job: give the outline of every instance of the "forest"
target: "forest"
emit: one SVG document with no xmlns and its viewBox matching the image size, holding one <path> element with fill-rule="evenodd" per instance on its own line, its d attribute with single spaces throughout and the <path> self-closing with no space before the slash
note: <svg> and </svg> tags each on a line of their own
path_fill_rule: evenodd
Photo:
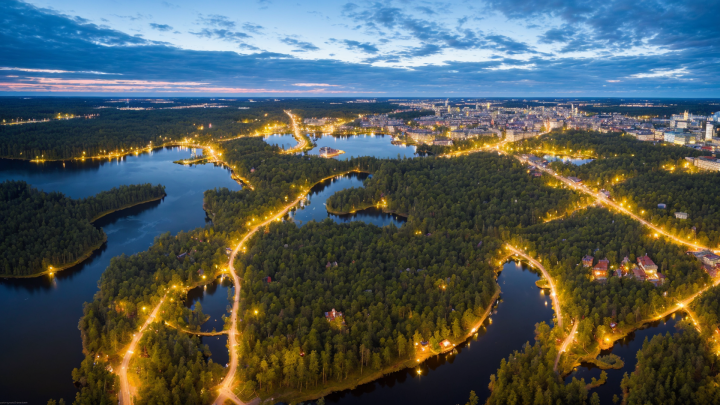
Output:
<svg viewBox="0 0 720 405">
<path fill-rule="evenodd" d="M 182 307 L 188 288 L 213 279 L 227 268 L 228 257 L 225 251 L 225 241 L 215 236 L 211 227 L 173 236 L 167 233 L 157 237 L 149 250 L 130 256 L 123 255 L 113 258 L 99 281 L 99 289 L 92 302 L 85 304 L 79 326 L 87 359 L 104 358 L 117 364 L 123 353 L 119 351 L 132 339 L 133 334 L 145 320 L 152 307 L 167 293 L 169 301 L 164 306 L 164 318 L 182 326 L 192 326 L 192 319 L 178 319 L 178 316 L 189 315 Z M 224 371 L 207 361 L 208 349 L 197 340 L 167 329 L 163 325 L 155 324 L 152 329 L 162 330 L 160 337 L 147 334 L 140 346 L 149 357 L 136 356 L 137 366 L 146 373 L 140 377 L 153 378 L 154 382 L 143 387 L 142 403 L 170 404 L 181 403 L 210 404 L 213 399 L 204 394 L 201 390 L 216 385 Z M 73 371 L 74 379 L 96 380 L 103 379 L 112 384 L 115 375 L 107 375 L 96 367 L 90 367 L 84 364 L 82 368 Z M 102 396 L 102 390 L 98 384 L 90 386 L 78 395 L 89 398 Z M 79 397 L 75 401 L 76 405 L 87 403 Z"/>
<path fill-rule="evenodd" d="M 555 281 L 564 312 L 569 319 L 583 319 L 583 327 L 579 328 L 580 342 L 583 346 L 590 346 L 611 331 L 610 323 L 617 323 L 619 328 L 631 327 L 660 313 L 682 297 L 691 294 L 708 282 L 709 278 L 695 258 L 687 255 L 683 247 L 658 238 L 651 237 L 642 225 L 628 217 L 602 208 L 589 208 L 564 219 L 531 226 L 519 230 L 512 239 L 513 244 L 526 248 L 528 254 L 534 257 L 546 267 Z M 591 279 L 591 271 L 580 264 L 583 256 L 593 256 L 596 262 L 607 257 L 611 269 L 617 269 L 625 256 L 634 264 L 637 258 L 646 254 L 658 265 L 658 271 L 667 277 L 665 284 L 659 287 L 628 277 L 610 277 L 605 284 Z"/>
<path fill-rule="evenodd" d="M 336 193 L 327 200 L 327 210 L 334 212 L 350 212 L 373 205 L 380 205 L 384 210 L 408 216 L 409 220 L 406 226 L 423 233 L 456 229 L 469 229 L 483 233 L 495 233 L 498 237 L 509 236 L 504 231 L 540 222 L 548 213 L 564 212 L 567 207 L 585 198 L 569 191 L 549 187 L 540 179 L 530 176 L 525 168 L 512 158 L 489 153 L 477 153 L 452 159 L 430 158 L 385 161 L 362 188 L 351 188 Z"/>
<path fill-rule="evenodd" d="M 699 151 L 675 145 L 656 145 L 650 142 L 639 141 L 631 136 L 618 133 L 610 133 L 606 134 L 590 131 L 570 130 L 572 131 L 553 132 L 545 136 L 522 141 L 517 146 L 517 152 L 530 153 L 537 150 L 547 153 L 551 152 L 562 155 L 571 155 L 576 154 L 598 157 L 594 161 L 580 166 L 565 164 L 561 161 L 553 162 L 549 165 L 562 175 L 579 177 L 590 187 L 610 189 L 617 184 L 646 173 L 666 170 L 671 167 L 682 169 L 686 165 L 685 157 L 703 155 Z"/>
<path fill-rule="evenodd" d="M 624 403 L 630 405 L 664 405 L 715 404 L 720 403 L 720 390 L 718 374 L 720 367 L 720 360 L 694 328 L 687 326 L 679 333 L 654 336 L 651 340 L 645 339 L 642 349 L 637 353 L 637 366 L 634 372 L 624 375 L 621 385 L 624 392 Z"/>
<path fill-rule="evenodd" d="M 160 185 L 154 186 L 150 184 L 123 186 L 99 193 L 95 196 L 74 200 L 58 192 L 47 193 L 36 189 L 23 181 L 6 181 L 0 184 L 0 215 L 4 219 L 0 227 L 0 251 L 5 252 L 0 260 L 0 275 L 13 276 L 28 276 L 50 270 L 50 267 L 59 268 L 75 262 L 97 248 L 105 241 L 106 237 L 103 231 L 93 226 L 91 222 L 107 213 L 133 205 L 165 196 L 165 188 Z"/>
<path fill-rule="evenodd" d="M 59 114 L 99 114 L 93 119 L 80 118 L 19 125 L 0 125 L 0 156 L 24 159 L 60 160 L 103 155 L 108 153 L 147 148 L 150 144 L 159 146 L 165 143 L 174 143 L 189 137 L 197 141 L 216 140 L 254 133 L 269 124 L 289 125 L 289 118 L 283 110 L 290 110 L 302 117 L 316 117 L 355 118 L 360 114 L 392 112 L 393 106 L 387 103 L 348 103 L 343 99 L 301 99 L 287 100 L 259 99 L 253 102 L 246 99 L 225 100 L 207 99 L 181 99 L 131 100 L 127 104 L 125 99 L 82 99 L 68 98 L 19 100 L 15 98 L 2 98 L 0 102 L 0 120 L 55 118 Z M 223 108 L 160 109 L 202 104 L 206 103 L 227 106 Z M 155 108 L 152 110 L 118 110 L 117 107 L 144 108 Z"/>
<path fill-rule="evenodd" d="M 646 218 L 656 225 L 664 228 L 670 233 L 686 240 L 695 241 L 701 245 L 715 247 L 720 245 L 720 176 L 716 173 L 701 172 L 693 174 L 673 173 L 662 171 L 654 171 L 628 180 L 615 186 L 613 192 L 616 200 L 625 202 L 631 207 L 636 207 L 635 212 L 648 212 Z M 679 219 L 675 218 L 675 212 L 684 212 L 688 214 L 688 219 Z M 661 203 L 666 204 L 666 208 L 662 209 L 657 206 Z"/>
<path fill-rule="evenodd" d="M 521 351 L 516 351 L 509 356 L 507 360 L 503 359 L 496 374 L 491 375 L 489 387 L 491 392 L 487 405 L 524 404 L 546 405 L 565 404 L 587 404 L 588 394 L 585 381 L 574 378 L 570 384 L 565 384 L 553 369 L 554 360 L 557 354 L 557 348 L 554 341 L 555 333 L 545 322 L 536 324 L 535 335 L 536 342 L 532 346 L 528 341 Z M 600 405 L 598 396 L 595 392 L 589 401 L 590 405 Z"/>
<path fill-rule="evenodd" d="M 379 227 L 358 222 L 342 225 L 326 220 L 320 223 L 311 222 L 302 227 L 289 223 L 277 223 L 251 241 L 246 255 L 239 256 L 235 266 L 244 281 L 241 297 L 242 340 L 240 349 L 242 381 L 252 381 L 244 388 L 272 392 L 273 396 L 289 390 L 301 390 L 354 379 L 410 359 L 424 347 L 421 342 L 438 352 L 441 340 L 465 337 L 490 302 L 496 290 L 495 275 L 492 264 L 502 242 L 494 238 L 481 236 L 467 230 L 451 231 L 433 235 L 417 235 L 405 228 Z M 331 321 L 324 315 L 333 309 L 342 312 L 342 317 Z"/>
</svg>

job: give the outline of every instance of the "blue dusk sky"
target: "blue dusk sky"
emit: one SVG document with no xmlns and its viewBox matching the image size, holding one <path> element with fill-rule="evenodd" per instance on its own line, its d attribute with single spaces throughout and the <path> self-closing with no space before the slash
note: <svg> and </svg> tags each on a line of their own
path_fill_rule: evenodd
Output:
<svg viewBox="0 0 720 405">
<path fill-rule="evenodd" d="M 386 1 L 180 0 L 0 0 L 0 95 L 41 94 L 75 95 L 240 96 L 479 96 L 720 97 L 720 1 L 607 0 L 603 1 L 564 0 Z"/>
</svg>

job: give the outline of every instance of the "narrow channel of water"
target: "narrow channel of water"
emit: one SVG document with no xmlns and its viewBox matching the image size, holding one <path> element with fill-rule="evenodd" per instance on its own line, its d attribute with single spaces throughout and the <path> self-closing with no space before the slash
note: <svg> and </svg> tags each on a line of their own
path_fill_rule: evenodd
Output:
<svg viewBox="0 0 720 405">
<path fill-rule="evenodd" d="M 489 395 L 490 375 L 496 373 L 502 359 L 508 357 L 514 350 L 521 350 L 526 341 L 533 345 L 535 324 L 542 321 L 552 324 L 553 311 L 549 296 L 542 293 L 535 283 L 539 276 L 519 263 L 507 262 L 498 278 L 502 293 L 498 304 L 478 336 L 457 348 L 457 354 L 436 356 L 423 363 L 417 368 L 404 370 L 390 374 L 377 381 L 363 385 L 355 389 L 332 394 L 325 398 L 327 403 L 346 405 L 364 404 L 389 405 L 418 403 L 463 404 L 467 402 L 470 390 L 474 390 L 480 399 L 480 403 L 484 403 Z M 419 368 L 422 374 L 416 373 Z"/>
<path fill-rule="evenodd" d="M 679 331 L 675 326 L 686 316 L 683 312 L 679 312 L 663 319 L 651 323 L 616 342 L 612 348 L 601 352 L 601 356 L 612 353 L 621 357 L 625 365 L 620 369 L 613 369 L 605 370 L 608 377 L 606 383 L 590 391 L 598 393 L 602 404 L 611 404 L 613 395 L 622 398 L 622 391 L 620 384 L 625 373 L 631 374 L 635 369 L 637 362 L 637 352 L 641 349 L 645 339 L 651 340 L 653 336 L 660 334 L 664 335 L 668 332 L 673 334 Z M 571 382 L 573 377 L 580 379 L 584 378 L 588 384 L 593 377 L 599 379 L 602 370 L 592 364 L 583 364 L 564 379 L 566 383 Z"/>
<path fill-rule="evenodd" d="M 327 218 L 330 218 L 337 223 L 345 223 L 355 221 L 361 221 L 379 226 L 383 226 L 393 224 L 399 228 L 407 220 L 403 217 L 387 213 L 383 213 L 381 209 L 375 208 L 371 208 L 359 211 L 353 214 L 341 215 L 329 214 L 325 204 L 328 198 L 338 191 L 353 187 L 359 188 L 363 186 L 363 181 L 370 176 L 364 173 L 351 173 L 337 178 L 329 179 L 313 187 L 306 200 L 301 207 L 295 210 L 291 211 L 290 216 L 301 226 L 312 220 L 319 222 Z"/>
<path fill-rule="evenodd" d="M 344 151 L 344 153 L 333 158 L 345 161 L 352 157 L 373 156 L 377 158 L 410 158 L 415 157 L 416 147 L 414 146 L 396 145 L 392 144 L 392 136 L 379 134 L 377 135 L 359 135 L 341 136 L 321 135 L 317 137 L 311 137 L 316 146 L 307 153 L 318 156 L 320 148 L 325 146 Z M 297 143 L 292 134 L 284 135 L 272 135 L 264 138 L 267 143 L 289 149 L 295 146 Z"/>
<path fill-rule="evenodd" d="M 112 258 L 124 254 L 131 255 L 148 249 L 155 237 L 164 232 L 175 234 L 182 230 L 188 231 L 206 225 L 207 218 L 202 208 L 203 192 L 208 188 L 225 187 L 235 191 L 241 188 L 230 176 L 227 170 L 213 165 L 191 166 L 176 165 L 173 161 L 190 157 L 191 150 L 175 148 L 159 150 L 138 156 L 129 156 L 118 161 L 96 161 L 48 162 L 41 165 L 24 161 L 0 159 L 0 180 L 24 180 L 43 191 L 60 191 L 73 198 L 82 198 L 124 184 L 148 183 L 165 185 L 167 194 L 163 200 L 137 206 L 111 214 L 97 221 L 95 225 L 104 229 L 108 237 L 107 243 L 90 258 L 79 265 L 51 276 L 28 279 L 0 279 L 0 306 L 5 309 L 0 314 L 0 320 L 5 332 L 0 335 L 0 402 L 12 401 L 45 405 L 50 398 L 64 398 L 67 403 L 72 403 L 76 392 L 70 373 L 83 359 L 81 337 L 77 326 L 82 313 L 83 302 L 91 301 L 98 288 L 98 280 Z M 219 355 L 228 355 L 224 345 Z"/>
</svg>

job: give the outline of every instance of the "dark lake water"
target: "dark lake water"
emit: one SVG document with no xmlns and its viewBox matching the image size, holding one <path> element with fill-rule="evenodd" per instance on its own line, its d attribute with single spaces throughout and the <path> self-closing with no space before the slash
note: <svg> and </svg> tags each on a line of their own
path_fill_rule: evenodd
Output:
<svg viewBox="0 0 720 405">
<path fill-rule="evenodd" d="M 155 237 L 164 232 L 176 233 L 182 230 L 188 231 L 206 225 L 206 216 L 202 208 L 203 190 L 215 187 L 226 187 L 238 191 L 241 187 L 231 179 L 227 170 L 209 165 L 191 167 L 172 164 L 173 160 L 190 157 L 191 150 L 176 148 L 157 150 L 150 155 L 130 156 L 118 161 L 65 162 L 47 162 L 41 165 L 22 161 L 0 160 L 0 182 L 8 179 L 23 180 L 44 191 L 60 191 L 73 198 L 86 197 L 122 184 L 145 183 L 164 184 L 168 195 L 163 200 L 138 206 L 102 218 L 94 224 L 103 228 L 108 236 L 108 242 L 89 259 L 74 268 L 44 277 L 28 279 L 0 279 L 0 323 L 6 328 L 0 337 L 0 402 L 19 401 L 31 404 L 46 404 L 49 398 L 62 399 L 71 404 L 76 392 L 70 373 L 83 359 L 81 339 L 77 325 L 82 314 L 83 302 L 91 301 L 98 288 L 98 280 L 112 257 L 124 254 L 131 255 L 148 249 Z M 227 358 L 227 351 L 223 342 L 221 350 Z"/>
<path fill-rule="evenodd" d="M 392 145 L 392 136 L 388 135 L 358 135 L 334 137 L 329 135 L 310 138 L 318 145 L 307 153 L 318 156 L 320 148 L 326 146 L 345 151 L 345 153 L 335 157 L 335 159 L 346 160 L 352 157 L 371 156 L 379 158 L 394 158 L 403 157 L 410 158 L 415 157 L 416 146 Z M 291 134 L 286 135 L 272 135 L 265 138 L 266 142 L 273 145 L 277 145 L 286 149 L 293 148 L 297 143 Z"/>
<path fill-rule="evenodd" d="M 591 162 L 595 159 L 583 159 L 573 158 L 565 156 L 556 156 L 546 155 L 542 157 L 549 162 L 558 161 L 562 161 L 565 163 L 570 163 L 577 166 L 583 165 L 587 163 Z"/>
<path fill-rule="evenodd" d="M 613 395 L 617 395 L 622 400 L 622 391 L 620 384 L 625 373 L 631 374 L 635 369 L 637 362 L 637 352 L 641 349 L 645 339 L 651 340 L 653 336 L 660 334 L 664 335 L 669 331 L 671 335 L 679 331 L 675 325 L 684 318 L 685 313 L 679 312 L 664 319 L 648 324 L 645 328 L 636 331 L 616 342 L 611 349 L 602 351 L 601 356 L 612 353 L 621 357 L 624 362 L 623 368 L 605 370 L 608 377 L 606 383 L 590 391 L 598 393 L 602 404 L 611 404 Z M 591 364 L 584 364 L 566 377 L 565 381 L 569 383 L 573 378 L 584 378 L 588 384 L 593 377 L 599 379 L 602 370 Z"/>
<path fill-rule="evenodd" d="M 368 178 L 368 175 L 363 173 L 352 173 L 345 176 L 328 180 L 315 186 L 308 195 L 308 199 L 304 202 L 304 206 L 292 211 L 290 214 L 300 226 L 312 220 L 319 222 L 329 217 L 336 222 L 343 223 L 354 221 L 361 221 L 374 224 L 378 226 L 383 226 L 393 224 L 399 228 L 407 219 L 396 215 L 383 213 L 381 209 L 375 208 L 371 208 L 359 211 L 353 214 L 343 215 L 336 215 L 328 213 L 324 202 L 332 195 L 338 191 L 348 188 L 357 187 L 355 188 L 363 187 L 363 181 Z"/>
<path fill-rule="evenodd" d="M 201 304 L 203 313 L 210 316 L 209 320 L 204 323 L 201 327 L 201 331 L 207 332 L 214 331 L 222 331 L 224 327 L 223 315 L 229 316 L 228 307 L 232 305 L 231 297 L 234 291 L 232 280 L 230 277 L 218 278 L 213 282 L 207 285 L 191 289 L 188 293 L 185 304 L 189 308 L 194 310 L 197 303 Z M 212 354 L 211 358 L 214 362 L 225 366 L 229 361 L 229 352 L 227 348 L 227 335 L 219 336 L 201 336 L 201 342 L 208 345 Z"/>
<path fill-rule="evenodd" d="M 477 337 L 458 347 L 457 354 L 435 356 L 415 368 L 396 372 L 376 381 L 351 390 L 332 394 L 325 399 L 327 403 L 347 405 L 364 404 L 382 405 L 439 403 L 444 404 L 465 404 L 472 389 L 479 397 L 482 405 L 489 395 L 490 375 L 496 373 L 502 359 L 516 350 L 521 350 L 526 342 L 534 343 L 534 324 L 543 321 L 552 324 L 553 311 L 549 296 L 541 293 L 535 282 L 540 277 L 525 267 L 514 262 L 509 262 L 504 265 L 498 280 L 502 292 L 499 303 Z M 419 367 L 421 374 L 416 374 Z"/>
</svg>

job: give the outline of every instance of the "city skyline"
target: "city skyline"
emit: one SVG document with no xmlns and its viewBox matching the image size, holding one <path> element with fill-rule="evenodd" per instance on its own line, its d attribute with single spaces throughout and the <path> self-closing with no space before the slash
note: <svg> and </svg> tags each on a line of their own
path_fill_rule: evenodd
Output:
<svg viewBox="0 0 720 405">
<path fill-rule="evenodd" d="M 600 6 L 564 1 L 548 4 L 526 0 L 503 2 L 491 0 L 479 4 L 393 1 L 367 3 L 351 2 L 315 2 L 307 4 L 266 0 L 246 3 L 214 2 L 200 6 L 188 1 L 123 2 L 70 0 L 59 3 L 45 0 L 22 1 L 12 0 L 0 4 L 0 95 L 217 96 L 527 97 L 715 97 L 718 91 L 718 52 L 713 43 L 720 32 L 712 17 L 720 8 L 716 3 L 651 1 L 633 5 L 611 0 Z"/>
</svg>

